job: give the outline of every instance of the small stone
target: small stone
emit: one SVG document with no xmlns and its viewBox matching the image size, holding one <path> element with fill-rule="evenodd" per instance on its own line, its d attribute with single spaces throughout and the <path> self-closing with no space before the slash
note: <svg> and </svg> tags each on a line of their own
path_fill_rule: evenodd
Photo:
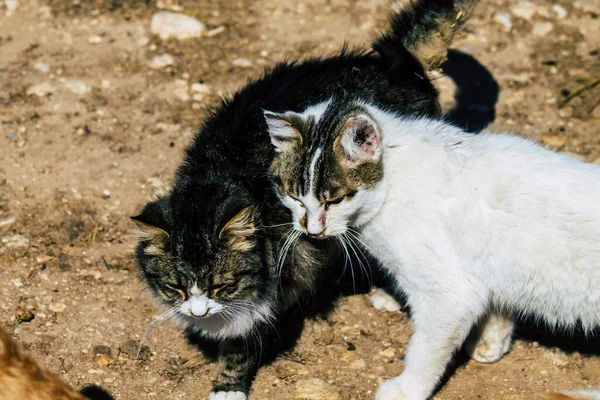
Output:
<svg viewBox="0 0 600 400">
<path fill-rule="evenodd" d="M 29 240 L 25 237 L 21 235 L 17 234 L 18 235 L 9 235 L 2 237 L 2 242 L 6 247 L 13 248 L 24 248 L 29 246 Z"/>
<path fill-rule="evenodd" d="M 512 24 L 511 17 L 510 13 L 506 12 L 497 12 L 499 13 L 494 14 L 494 20 L 503 26 L 505 32 L 509 32 L 512 28 Z"/>
<path fill-rule="evenodd" d="M 87 41 L 91 44 L 100 44 L 102 41 L 102 37 L 101 37 L 97 35 L 92 35 L 94 36 L 90 36 Z"/>
<path fill-rule="evenodd" d="M 140 38 L 137 43 L 140 46 L 145 46 L 150 42 L 150 38 L 146 37 L 148 36 L 144 36 Z"/>
<path fill-rule="evenodd" d="M 524 2 L 519 2 L 516 6 L 511 9 L 511 13 L 517 17 L 526 20 L 530 20 L 536 12 L 537 7 L 534 3 L 527 1 L 522 1 Z"/>
<path fill-rule="evenodd" d="M 195 18 L 181 13 L 176 13 L 164 11 L 160 11 L 153 15 L 151 25 L 151 32 L 159 36 L 162 40 L 166 40 L 170 38 L 175 38 L 181 40 L 192 38 L 200 37 L 206 29 L 203 24 Z"/>
<path fill-rule="evenodd" d="M 240 67 L 245 68 L 251 67 L 253 65 L 252 61 L 249 60 L 244 58 L 238 58 L 232 61 L 232 65 Z"/>
<path fill-rule="evenodd" d="M 67 255 L 63 253 L 64 254 L 60 254 L 58 258 L 58 263 L 60 270 L 64 272 L 67 271 L 71 270 L 72 268 L 69 262 L 68 257 Z"/>
<path fill-rule="evenodd" d="M 339 392 L 322 380 L 317 378 L 314 378 L 306 380 L 298 381 L 296 384 L 296 399 L 315 400 L 339 400 L 340 398 Z"/>
<path fill-rule="evenodd" d="M 568 106 L 561 109 L 559 109 L 558 113 L 560 117 L 564 118 L 568 118 L 572 117 L 574 111 L 572 107 Z"/>
<path fill-rule="evenodd" d="M 47 262 L 51 260 L 53 258 L 50 256 L 45 254 L 37 257 L 36 256 L 36 261 L 38 264 L 42 264 Z"/>
<path fill-rule="evenodd" d="M 563 367 L 569 364 L 569 356 L 557 348 L 552 348 L 544 352 L 543 357 L 549 359 L 552 363 L 552 364 L 556 366 Z"/>
<path fill-rule="evenodd" d="M 106 199 L 110 198 L 111 194 L 111 192 L 109 190 L 105 189 L 102 192 L 101 197 L 102 199 Z"/>
<path fill-rule="evenodd" d="M 49 72 L 50 68 L 50 66 L 48 63 L 42 62 L 38 62 L 33 65 L 34 69 L 35 69 L 41 72 L 45 73 Z"/>
<path fill-rule="evenodd" d="M 552 7 L 552 9 L 556 14 L 558 19 L 564 19 L 567 15 L 567 11 L 565 8 L 558 4 L 554 4 Z"/>
<path fill-rule="evenodd" d="M 566 138 L 563 136 L 548 134 L 543 134 L 540 138 L 543 143 L 549 146 L 557 148 L 564 146 L 565 142 L 566 142 Z"/>
<path fill-rule="evenodd" d="M 82 95 L 88 94 L 92 89 L 90 85 L 89 85 L 85 82 L 81 80 L 67 80 L 64 84 L 66 88 L 75 94 Z"/>
<path fill-rule="evenodd" d="M 4 0 L 4 2 L 8 12 L 10 13 L 15 12 L 19 5 L 19 0 Z"/>
<path fill-rule="evenodd" d="M 2 228 L 13 224 L 16 220 L 16 218 L 14 217 L 10 217 L 10 218 L 0 221 L 0 228 Z M 16 134 L 15 135 L 16 137 Z"/>
<path fill-rule="evenodd" d="M 208 85 L 200 83 L 193 83 L 191 86 L 191 91 L 196 93 L 205 94 L 209 94 L 211 93 L 211 89 Z"/>
<path fill-rule="evenodd" d="M 169 54 L 162 54 L 164 55 L 155 56 L 149 64 L 150 68 L 155 69 L 161 69 L 168 66 L 173 65 L 175 61 L 173 57 Z"/>
<path fill-rule="evenodd" d="M 96 354 L 95 359 L 94 357 L 95 364 L 101 367 L 103 367 L 114 364 L 114 360 L 110 355 L 102 354 Z"/>
<path fill-rule="evenodd" d="M 20 278 L 16 278 L 10 281 L 12 285 L 18 288 L 23 286 L 23 284 Z"/>
<path fill-rule="evenodd" d="M 29 322 L 33 320 L 35 316 L 32 312 L 28 310 L 25 310 L 20 312 L 16 315 L 16 319 L 17 323 Z"/>
<path fill-rule="evenodd" d="M 382 356 L 387 358 L 391 358 L 395 357 L 396 352 L 395 351 L 393 348 L 387 348 L 387 349 L 380 351 L 378 354 Z"/>
<path fill-rule="evenodd" d="M 213 29 L 209 31 L 208 31 L 206 35 L 209 37 L 212 37 L 217 35 L 225 31 L 225 27 L 224 26 L 220 26 L 218 27 Z"/>
<path fill-rule="evenodd" d="M 189 101 L 190 99 L 188 85 L 187 81 L 179 79 L 176 79 L 173 91 L 173 95 L 178 99 L 182 101 Z"/>
<path fill-rule="evenodd" d="M 38 84 L 37 84 L 30 87 L 26 90 L 27 95 L 35 95 L 39 97 L 43 97 L 48 95 L 48 94 L 53 92 L 56 89 L 48 82 L 43 82 Z"/>
<path fill-rule="evenodd" d="M 532 34 L 539 37 L 543 37 L 549 33 L 553 30 L 553 24 L 550 22 L 536 22 L 532 30 Z"/>
<path fill-rule="evenodd" d="M 101 88 L 103 89 L 107 89 L 111 87 L 111 82 L 109 80 L 103 79 L 101 82 Z"/>
<path fill-rule="evenodd" d="M 66 309 L 66 305 L 63 303 L 52 303 L 47 307 L 51 310 L 50 311 L 59 313 L 64 311 Z"/>
<path fill-rule="evenodd" d="M 366 367 L 366 363 L 364 360 L 360 359 L 358 360 L 356 360 L 351 363 L 350 363 L 348 367 L 351 369 L 357 370 L 361 370 L 365 368 Z"/>
</svg>

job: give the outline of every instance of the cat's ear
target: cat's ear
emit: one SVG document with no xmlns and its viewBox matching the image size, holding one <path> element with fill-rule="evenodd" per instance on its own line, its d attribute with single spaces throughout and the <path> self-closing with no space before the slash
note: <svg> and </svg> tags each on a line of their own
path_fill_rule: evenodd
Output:
<svg viewBox="0 0 600 400">
<path fill-rule="evenodd" d="M 350 167 L 356 166 L 364 162 L 377 161 L 381 155 L 381 136 L 378 126 L 372 119 L 365 115 L 359 115 L 351 117 L 347 120 L 334 144 L 334 150 L 346 165 Z"/>
<path fill-rule="evenodd" d="M 247 251 L 253 248 L 254 245 L 253 236 L 255 232 L 254 211 L 252 206 L 248 206 L 237 213 L 234 217 L 229 220 L 219 233 L 219 239 L 224 241 L 225 245 L 232 250 L 239 251 Z"/>
<path fill-rule="evenodd" d="M 291 150 L 296 144 L 302 143 L 302 137 L 300 131 L 293 124 L 293 118 L 290 117 L 291 113 L 279 114 L 264 110 L 264 114 L 272 144 L 277 152 L 282 152 Z"/>
<path fill-rule="evenodd" d="M 164 211 L 161 206 L 160 201 L 156 201 L 147 204 L 139 215 L 130 218 L 135 222 L 138 229 L 134 232 L 140 241 L 148 242 L 150 244 L 146 250 L 147 253 L 160 253 L 164 248 L 167 241 L 170 237 L 168 223 Z"/>
</svg>

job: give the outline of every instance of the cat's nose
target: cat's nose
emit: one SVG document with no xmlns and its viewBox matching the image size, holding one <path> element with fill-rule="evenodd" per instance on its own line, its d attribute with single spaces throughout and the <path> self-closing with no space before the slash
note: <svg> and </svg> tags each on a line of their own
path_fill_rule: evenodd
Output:
<svg viewBox="0 0 600 400">
<path fill-rule="evenodd" d="M 207 315 L 208 313 L 208 309 L 203 311 L 194 311 L 195 310 L 190 309 L 189 311 L 191 316 L 198 317 L 203 317 Z M 196 312 L 197 312 L 199 313 L 197 314 Z"/>
<path fill-rule="evenodd" d="M 189 312 L 191 316 L 198 317 L 203 317 L 207 315 L 209 313 L 210 309 L 211 308 L 204 304 L 192 304 L 189 308 Z"/>
<path fill-rule="evenodd" d="M 323 225 L 311 224 L 309 224 L 307 228 L 307 233 L 312 236 L 320 237 L 323 236 L 324 231 L 325 229 Z"/>
</svg>

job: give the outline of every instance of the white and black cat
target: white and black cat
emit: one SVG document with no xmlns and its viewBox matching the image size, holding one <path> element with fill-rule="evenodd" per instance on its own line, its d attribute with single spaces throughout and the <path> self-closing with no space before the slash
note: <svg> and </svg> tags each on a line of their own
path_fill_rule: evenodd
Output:
<svg viewBox="0 0 600 400">
<path fill-rule="evenodd" d="M 528 140 L 513 135 L 485 133 L 473 136 L 437 118 L 404 116 L 358 97 L 337 97 L 299 113 L 265 113 L 272 142 L 278 154 L 272 165 L 273 180 L 283 202 L 292 212 L 295 229 L 312 237 L 355 237 L 387 268 L 405 294 L 410 307 L 414 333 L 408 345 L 404 373 L 382 384 L 375 397 L 380 400 L 423 400 L 432 394 L 453 354 L 463 343 L 472 327 L 484 318 L 489 322 L 483 337 L 495 345 L 500 355 L 509 349 L 512 324 L 507 316 L 514 314 L 529 314 L 544 319 L 550 327 L 582 328 L 589 332 L 600 324 L 600 167 L 552 152 Z"/>
<path fill-rule="evenodd" d="M 275 328 L 282 318 L 294 313 L 301 301 L 315 295 L 332 256 L 321 242 L 302 237 L 289 226 L 289 213 L 274 194 L 266 174 L 275 154 L 268 138 L 263 109 L 278 111 L 294 110 L 299 111 L 325 100 L 333 93 L 353 93 L 373 102 L 408 115 L 440 115 L 437 91 L 427 77 L 426 69 L 441 62 L 455 33 L 469 17 L 478 0 L 409 1 L 392 17 L 391 29 L 376 40 L 369 51 L 343 51 L 336 56 L 279 64 L 258 80 L 251 82 L 230 98 L 222 102 L 205 120 L 186 153 L 184 163 L 178 170 L 173 190 L 165 196 L 146 205 L 142 213 L 135 218 L 142 232 L 137 252 L 142 277 L 160 301 L 171 307 L 163 317 L 177 319 L 193 334 L 219 341 L 219 369 L 210 399 L 245 399 L 268 342 L 278 336 Z"/>
</svg>

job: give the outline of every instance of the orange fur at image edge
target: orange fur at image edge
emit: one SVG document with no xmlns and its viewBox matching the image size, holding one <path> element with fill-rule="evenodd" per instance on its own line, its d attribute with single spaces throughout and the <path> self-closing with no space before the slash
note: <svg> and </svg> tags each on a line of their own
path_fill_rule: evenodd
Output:
<svg viewBox="0 0 600 400">
<path fill-rule="evenodd" d="M 0 399 L 5 400 L 86 400 L 86 397 L 71 388 L 63 382 L 55 375 L 40 367 L 32 358 L 25 354 L 18 344 L 14 341 L 0 328 Z"/>
</svg>

